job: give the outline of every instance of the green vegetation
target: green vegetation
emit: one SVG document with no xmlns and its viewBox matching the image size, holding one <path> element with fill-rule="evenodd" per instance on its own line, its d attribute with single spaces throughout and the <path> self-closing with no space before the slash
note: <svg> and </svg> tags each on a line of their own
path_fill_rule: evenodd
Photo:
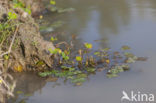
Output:
<svg viewBox="0 0 156 103">
<path fill-rule="evenodd" d="M 2 18 L 4 19 L 4 21 L 0 23 L 0 35 L 1 33 L 0 38 L 0 47 L 2 51 L 5 47 L 8 47 L 11 35 L 13 34 L 15 30 L 15 26 L 19 25 L 17 24 L 19 23 L 16 23 L 17 16 L 14 12 L 10 11 L 9 13 L 8 11 L 8 16 L 6 18 Z M 6 56 L 5 57 L 6 59 Z"/>
<path fill-rule="evenodd" d="M 31 9 L 30 5 L 26 7 L 26 5 L 19 0 L 13 0 L 14 9 L 15 8 L 21 8 L 22 9 L 30 15 L 31 15 L 31 10 L 30 7 Z"/>
<path fill-rule="evenodd" d="M 20 23 L 17 12 L 16 13 L 12 7 L 12 9 L 10 8 L 11 9 L 7 11 L 9 12 L 4 12 L 1 16 L 3 17 L 0 17 L 0 56 L 1 60 L 0 65 L 0 93 L 4 94 L 8 96 L 12 96 L 14 95 L 13 92 L 16 85 L 16 82 L 14 81 L 12 76 L 7 72 L 10 67 L 9 67 L 11 64 L 10 58 L 12 58 L 12 54 L 11 56 L 12 51 L 16 49 L 18 43 L 17 34 L 18 28 L 21 23 Z M 25 11 L 29 13 L 29 15 L 31 11 L 25 7 L 24 8 L 24 4 L 16 0 L 13 0 L 13 4 L 14 8 L 20 7 L 21 8 Z M 16 70 L 21 72 L 21 68 L 23 67 L 20 66 L 16 67 Z"/>
<path fill-rule="evenodd" d="M 53 12 L 62 13 L 75 11 L 75 9 L 73 8 L 61 8 L 57 7 L 56 2 L 55 0 L 50 0 L 50 5 L 48 5 L 49 10 L 51 10 Z"/>
<path fill-rule="evenodd" d="M 49 53 L 50 52 L 52 56 L 51 57 L 54 62 L 52 70 L 48 71 L 39 72 L 39 76 L 44 77 L 48 77 L 50 76 L 60 78 L 64 78 L 72 83 L 76 85 L 82 85 L 82 84 L 90 74 L 93 74 L 101 68 L 98 67 L 103 67 L 107 71 L 106 76 L 109 78 L 117 77 L 119 74 L 120 73 L 129 70 L 130 68 L 129 64 L 132 63 L 134 63 L 137 59 L 139 57 L 137 57 L 131 53 L 130 53 L 126 51 L 130 49 L 130 47 L 126 46 L 124 46 L 120 49 L 123 51 L 117 52 L 118 51 L 111 53 L 110 48 L 99 49 L 98 51 L 92 51 L 93 45 L 89 43 L 84 43 L 84 47 L 83 48 L 78 50 L 76 54 L 72 54 L 72 52 L 71 50 L 73 49 L 69 44 L 65 43 L 61 44 L 59 43 L 57 44 L 57 48 L 53 50 L 51 49 L 49 49 Z M 55 37 L 51 37 L 51 41 L 53 42 L 59 40 Z M 65 45 L 65 48 L 58 48 L 62 46 L 60 45 Z"/>
</svg>

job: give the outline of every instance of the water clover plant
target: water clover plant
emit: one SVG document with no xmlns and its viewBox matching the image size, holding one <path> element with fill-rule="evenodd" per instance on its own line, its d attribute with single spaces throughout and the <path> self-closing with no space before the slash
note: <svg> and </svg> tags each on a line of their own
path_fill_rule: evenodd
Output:
<svg viewBox="0 0 156 103">
<path fill-rule="evenodd" d="M 129 52 L 126 51 L 130 49 L 130 47 L 128 46 L 124 46 L 120 49 L 123 51 L 118 51 L 112 52 L 111 53 L 110 48 L 105 48 L 94 51 L 91 49 L 93 48 L 92 44 L 88 43 L 84 43 L 84 48 L 79 49 L 73 56 L 73 54 L 71 50 L 73 49 L 71 45 L 70 47 L 70 44 L 64 43 L 62 45 L 66 44 L 67 45 L 62 47 L 64 48 L 61 48 L 61 43 L 58 44 L 60 45 L 56 44 L 57 48 L 53 50 L 51 49 L 49 49 L 50 54 L 51 53 L 54 60 L 53 68 L 50 69 L 52 70 L 46 70 L 42 72 L 39 72 L 39 76 L 44 77 L 48 77 L 50 76 L 60 78 L 65 78 L 65 80 L 69 80 L 72 83 L 76 85 L 82 85 L 83 82 L 86 81 L 89 75 L 97 73 L 95 72 L 98 71 L 102 71 L 104 70 L 108 73 L 104 74 L 109 78 L 117 77 L 119 74 L 130 69 L 130 63 L 133 63 L 138 60 L 138 57 Z M 52 37 L 51 39 L 53 43 L 53 41 L 57 40 L 56 38 Z M 56 57 L 56 58 L 53 57 L 57 56 Z M 105 69 L 100 69 L 103 68 Z"/>
</svg>

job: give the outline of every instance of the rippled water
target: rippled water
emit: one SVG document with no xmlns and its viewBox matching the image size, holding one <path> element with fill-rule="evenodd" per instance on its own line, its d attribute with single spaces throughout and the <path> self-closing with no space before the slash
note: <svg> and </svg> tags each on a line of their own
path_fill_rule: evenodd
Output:
<svg viewBox="0 0 156 103">
<path fill-rule="evenodd" d="M 73 34 L 77 35 L 78 39 L 75 46 L 79 48 L 79 44 L 84 42 L 88 42 L 93 44 L 95 50 L 98 48 L 102 48 L 109 47 L 113 50 L 118 50 L 123 45 L 128 45 L 132 48 L 131 52 L 132 52 L 138 56 L 144 56 L 148 57 L 148 61 L 144 62 L 138 62 L 132 65 L 130 71 L 121 74 L 119 77 L 110 79 L 106 78 L 105 73 L 102 72 L 92 76 L 91 75 L 88 81 L 84 83 L 84 85 L 79 87 L 75 87 L 68 83 L 64 84 L 61 79 L 56 83 L 47 82 L 37 77 L 30 74 L 24 75 L 17 75 L 18 83 L 17 90 L 24 91 L 24 93 L 33 95 L 26 99 L 27 103 L 121 103 L 122 91 L 125 90 L 128 94 L 132 89 L 135 93 L 139 91 L 142 93 L 152 93 L 156 95 L 156 81 L 155 83 L 156 75 L 156 18 L 156 0 L 57 0 L 57 6 L 65 8 L 72 7 L 77 9 L 73 12 L 61 14 L 49 14 L 45 16 L 45 20 L 52 23 L 54 21 L 60 20 L 64 21 L 64 25 L 60 28 L 56 30 L 54 34 L 59 35 L 60 41 L 68 41 L 71 39 L 71 35 Z M 47 38 L 51 37 L 53 35 L 45 34 L 44 37 Z M 95 40 L 99 40 L 96 43 Z"/>
</svg>

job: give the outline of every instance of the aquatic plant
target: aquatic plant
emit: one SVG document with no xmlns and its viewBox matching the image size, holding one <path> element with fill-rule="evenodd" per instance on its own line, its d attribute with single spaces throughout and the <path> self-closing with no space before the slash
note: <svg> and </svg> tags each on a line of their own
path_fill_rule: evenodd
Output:
<svg viewBox="0 0 156 103">
<path fill-rule="evenodd" d="M 82 84 L 90 74 L 94 74 L 97 71 L 103 71 L 103 70 L 107 71 L 106 76 L 109 78 L 117 77 L 120 73 L 126 71 L 130 69 L 129 63 L 135 63 L 133 62 L 137 61 L 138 57 L 129 52 L 126 51 L 130 49 L 130 47 L 128 46 L 124 46 L 120 49 L 123 51 L 116 51 L 112 53 L 111 54 L 110 48 L 98 49 L 100 50 L 94 51 L 91 49 L 93 48 L 92 44 L 88 43 L 84 43 L 84 48 L 79 49 L 76 54 L 73 55 L 71 51 L 70 51 L 72 48 L 69 44 L 65 43 L 59 43 L 55 45 L 57 45 L 57 48 L 53 50 L 51 49 L 49 49 L 49 51 L 52 55 L 53 60 L 54 58 L 55 63 L 53 64 L 53 68 L 57 68 L 49 71 L 47 71 L 39 72 L 39 76 L 44 77 L 48 77 L 50 76 L 60 78 L 64 78 L 68 80 L 76 85 L 82 85 Z M 52 42 L 57 41 L 56 37 L 51 37 Z M 63 45 L 66 44 L 66 45 L 64 48 L 60 49 L 61 45 Z M 104 67 L 106 69 L 99 69 L 100 67 Z"/>
</svg>

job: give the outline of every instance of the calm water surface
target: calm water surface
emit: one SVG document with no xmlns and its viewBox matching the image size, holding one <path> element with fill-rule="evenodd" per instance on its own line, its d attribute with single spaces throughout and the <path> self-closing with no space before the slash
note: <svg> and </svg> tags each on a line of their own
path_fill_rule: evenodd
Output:
<svg viewBox="0 0 156 103">
<path fill-rule="evenodd" d="M 156 18 L 156 0 L 57 0 L 57 6 L 65 8 L 72 7 L 77 10 L 71 13 L 60 14 L 55 17 L 55 14 L 49 14 L 44 17 L 48 22 L 52 22 L 55 20 L 61 20 L 66 23 L 59 29 L 55 31 L 59 34 L 59 38 L 63 41 L 68 41 L 71 39 L 71 35 L 73 34 L 77 35 L 78 39 L 76 42 L 77 43 L 76 47 L 80 47 L 78 45 L 84 42 L 88 42 L 93 44 L 95 50 L 98 48 L 102 48 L 109 47 L 113 50 L 119 50 L 122 45 L 128 45 L 132 48 L 131 52 L 132 52 L 138 56 L 145 56 L 149 58 L 147 62 L 138 62 L 132 65 L 130 71 L 121 74 L 119 77 L 110 79 L 106 78 L 105 73 L 101 72 L 91 76 L 88 81 L 84 83 L 84 85 L 79 87 L 75 87 L 68 83 L 64 84 L 62 80 L 60 80 L 56 83 L 46 82 L 35 76 L 30 75 L 17 75 L 18 84 L 17 89 L 25 92 L 24 93 L 32 94 L 33 95 L 26 99 L 27 103 L 121 103 L 122 91 L 125 90 L 128 94 L 132 89 L 135 93 L 139 91 L 142 93 L 152 93 L 156 95 L 156 81 L 155 83 L 156 75 Z M 47 34 L 45 38 L 52 36 Z M 100 40 L 97 42 L 93 41 L 95 40 Z"/>
</svg>

